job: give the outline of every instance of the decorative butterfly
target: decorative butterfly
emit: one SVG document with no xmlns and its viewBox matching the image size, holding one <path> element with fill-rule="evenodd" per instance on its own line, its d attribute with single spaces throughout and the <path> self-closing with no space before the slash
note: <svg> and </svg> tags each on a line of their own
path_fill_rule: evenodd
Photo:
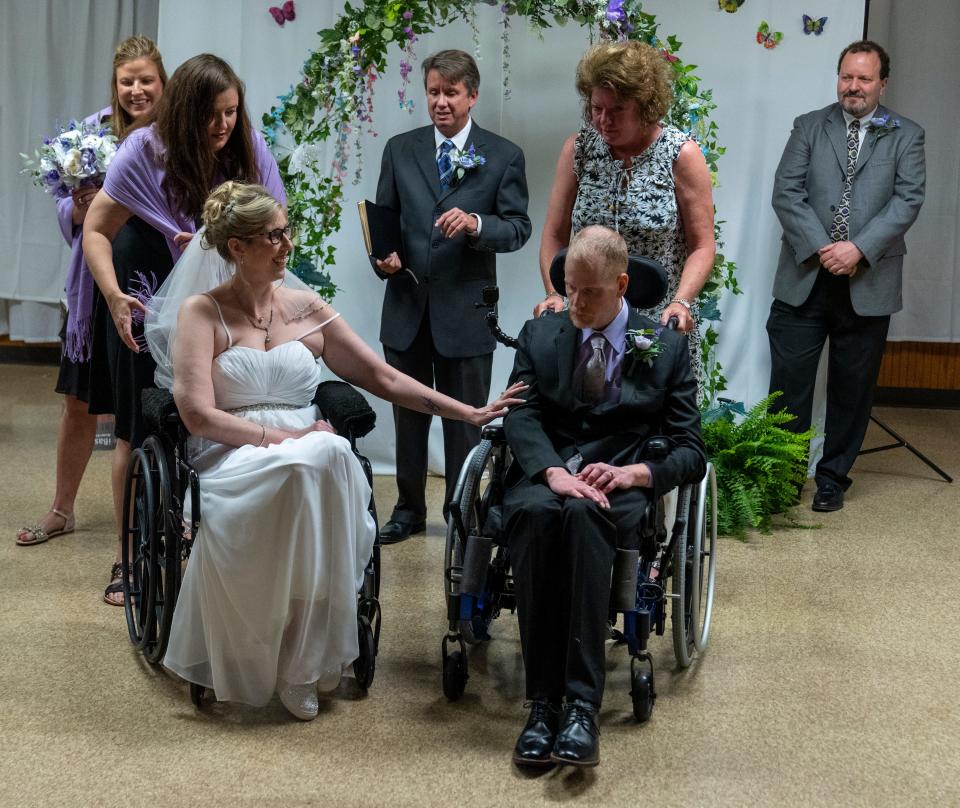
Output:
<svg viewBox="0 0 960 808">
<path fill-rule="evenodd" d="M 764 48 L 769 49 L 775 48 L 783 38 L 783 33 L 778 31 L 771 31 L 769 24 L 764 20 L 759 24 L 756 36 L 757 43 L 763 45 Z"/>
<path fill-rule="evenodd" d="M 826 16 L 815 19 L 806 14 L 803 14 L 803 18 L 804 34 L 808 35 L 813 34 L 818 36 L 823 33 L 824 27 L 828 19 Z"/>
<path fill-rule="evenodd" d="M 273 17 L 276 22 L 279 26 L 283 26 L 286 21 L 293 21 L 296 17 L 294 0 L 286 0 L 281 7 L 269 7 L 268 11 Z"/>
<path fill-rule="evenodd" d="M 729 13 L 734 13 L 744 4 L 745 0 L 718 0 L 718 8 Z"/>
</svg>

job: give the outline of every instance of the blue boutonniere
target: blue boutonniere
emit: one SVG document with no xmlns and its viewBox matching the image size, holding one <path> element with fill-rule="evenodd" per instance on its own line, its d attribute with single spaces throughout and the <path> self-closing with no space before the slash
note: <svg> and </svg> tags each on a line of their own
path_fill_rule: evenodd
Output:
<svg viewBox="0 0 960 808">
<path fill-rule="evenodd" d="M 486 162 L 486 157 L 477 151 L 472 143 L 464 150 L 454 150 L 450 155 L 452 163 L 454 167 L 454 174 L 457 182 L 461 181 L 467 171 L 483 166 Z"/>
<path fill-rule="evenodd" d="M 871 118 L 868 123 L 869 130 L 876 134 L 877 140 L 883 137 L 900 126 L 900 121 L 888 115 L 878 115 Z"/>
<path fill-rule="evenodd" d="M 637 361 L 641 361 L 652 367 L 654 360 L 661 352 L 663 347 L 659 338 L 662 331 L 662 327 L 655 329 L 631 329 L 626 331 L 626 355 Z"/>
</svg>

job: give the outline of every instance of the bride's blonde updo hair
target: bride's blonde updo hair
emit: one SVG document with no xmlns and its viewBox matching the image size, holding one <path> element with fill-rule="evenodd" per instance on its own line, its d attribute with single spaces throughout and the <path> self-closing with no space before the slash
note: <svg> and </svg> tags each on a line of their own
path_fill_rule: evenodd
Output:
<svg viewBox="0 0 960 808">
<path fill-rule="evenodd" d="M 264 233 L 273 218 L 282 206 L 265 187 L 257 184 L 250 184 L 234 181 L 227 181 L 214 189 L 205 202 L 202 213 L 202 221 L 206 228 L 203 238 L 203 247 L 215 248 L 220 256 L 231 263 L 235 260 L 227 244 L 230 238 L 242 239 L 255 237 Z"/>
</svg>

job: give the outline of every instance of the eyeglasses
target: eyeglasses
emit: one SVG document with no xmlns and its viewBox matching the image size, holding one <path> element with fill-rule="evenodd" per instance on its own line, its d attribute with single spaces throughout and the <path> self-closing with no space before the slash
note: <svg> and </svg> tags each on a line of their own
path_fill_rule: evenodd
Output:
<svg viewBox="0 0 960 808">
<path fill-rule="evenodd" d="M 282 228 L 276 228 L 261 234 L 267 237 L 271 244 L 276 245 L 280 244 L 284 237 L 291 241 L 295 238 L 296 234 L 289 224 Z"/>
</svg>

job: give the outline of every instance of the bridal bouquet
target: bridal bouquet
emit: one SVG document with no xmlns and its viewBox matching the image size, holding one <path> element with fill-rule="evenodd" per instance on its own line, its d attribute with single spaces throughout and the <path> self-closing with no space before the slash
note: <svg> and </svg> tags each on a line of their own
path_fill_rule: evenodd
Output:
<svg viewBox="0 0 960 808">
<path fill-rule="evenodd" d="M 117 141 L 108 128 L 96 124 L 71 121 L 67 127 L 52 137 L 43 139 L 43 145 L 35 151 L 33 158 L 21 153 L 24 164 L 23 173 L 29 174 L 36 185 L 58 199 L 68 196 L 75 188 L 100 186 L 104 175 L 117 149 Z"/>
</svg>

